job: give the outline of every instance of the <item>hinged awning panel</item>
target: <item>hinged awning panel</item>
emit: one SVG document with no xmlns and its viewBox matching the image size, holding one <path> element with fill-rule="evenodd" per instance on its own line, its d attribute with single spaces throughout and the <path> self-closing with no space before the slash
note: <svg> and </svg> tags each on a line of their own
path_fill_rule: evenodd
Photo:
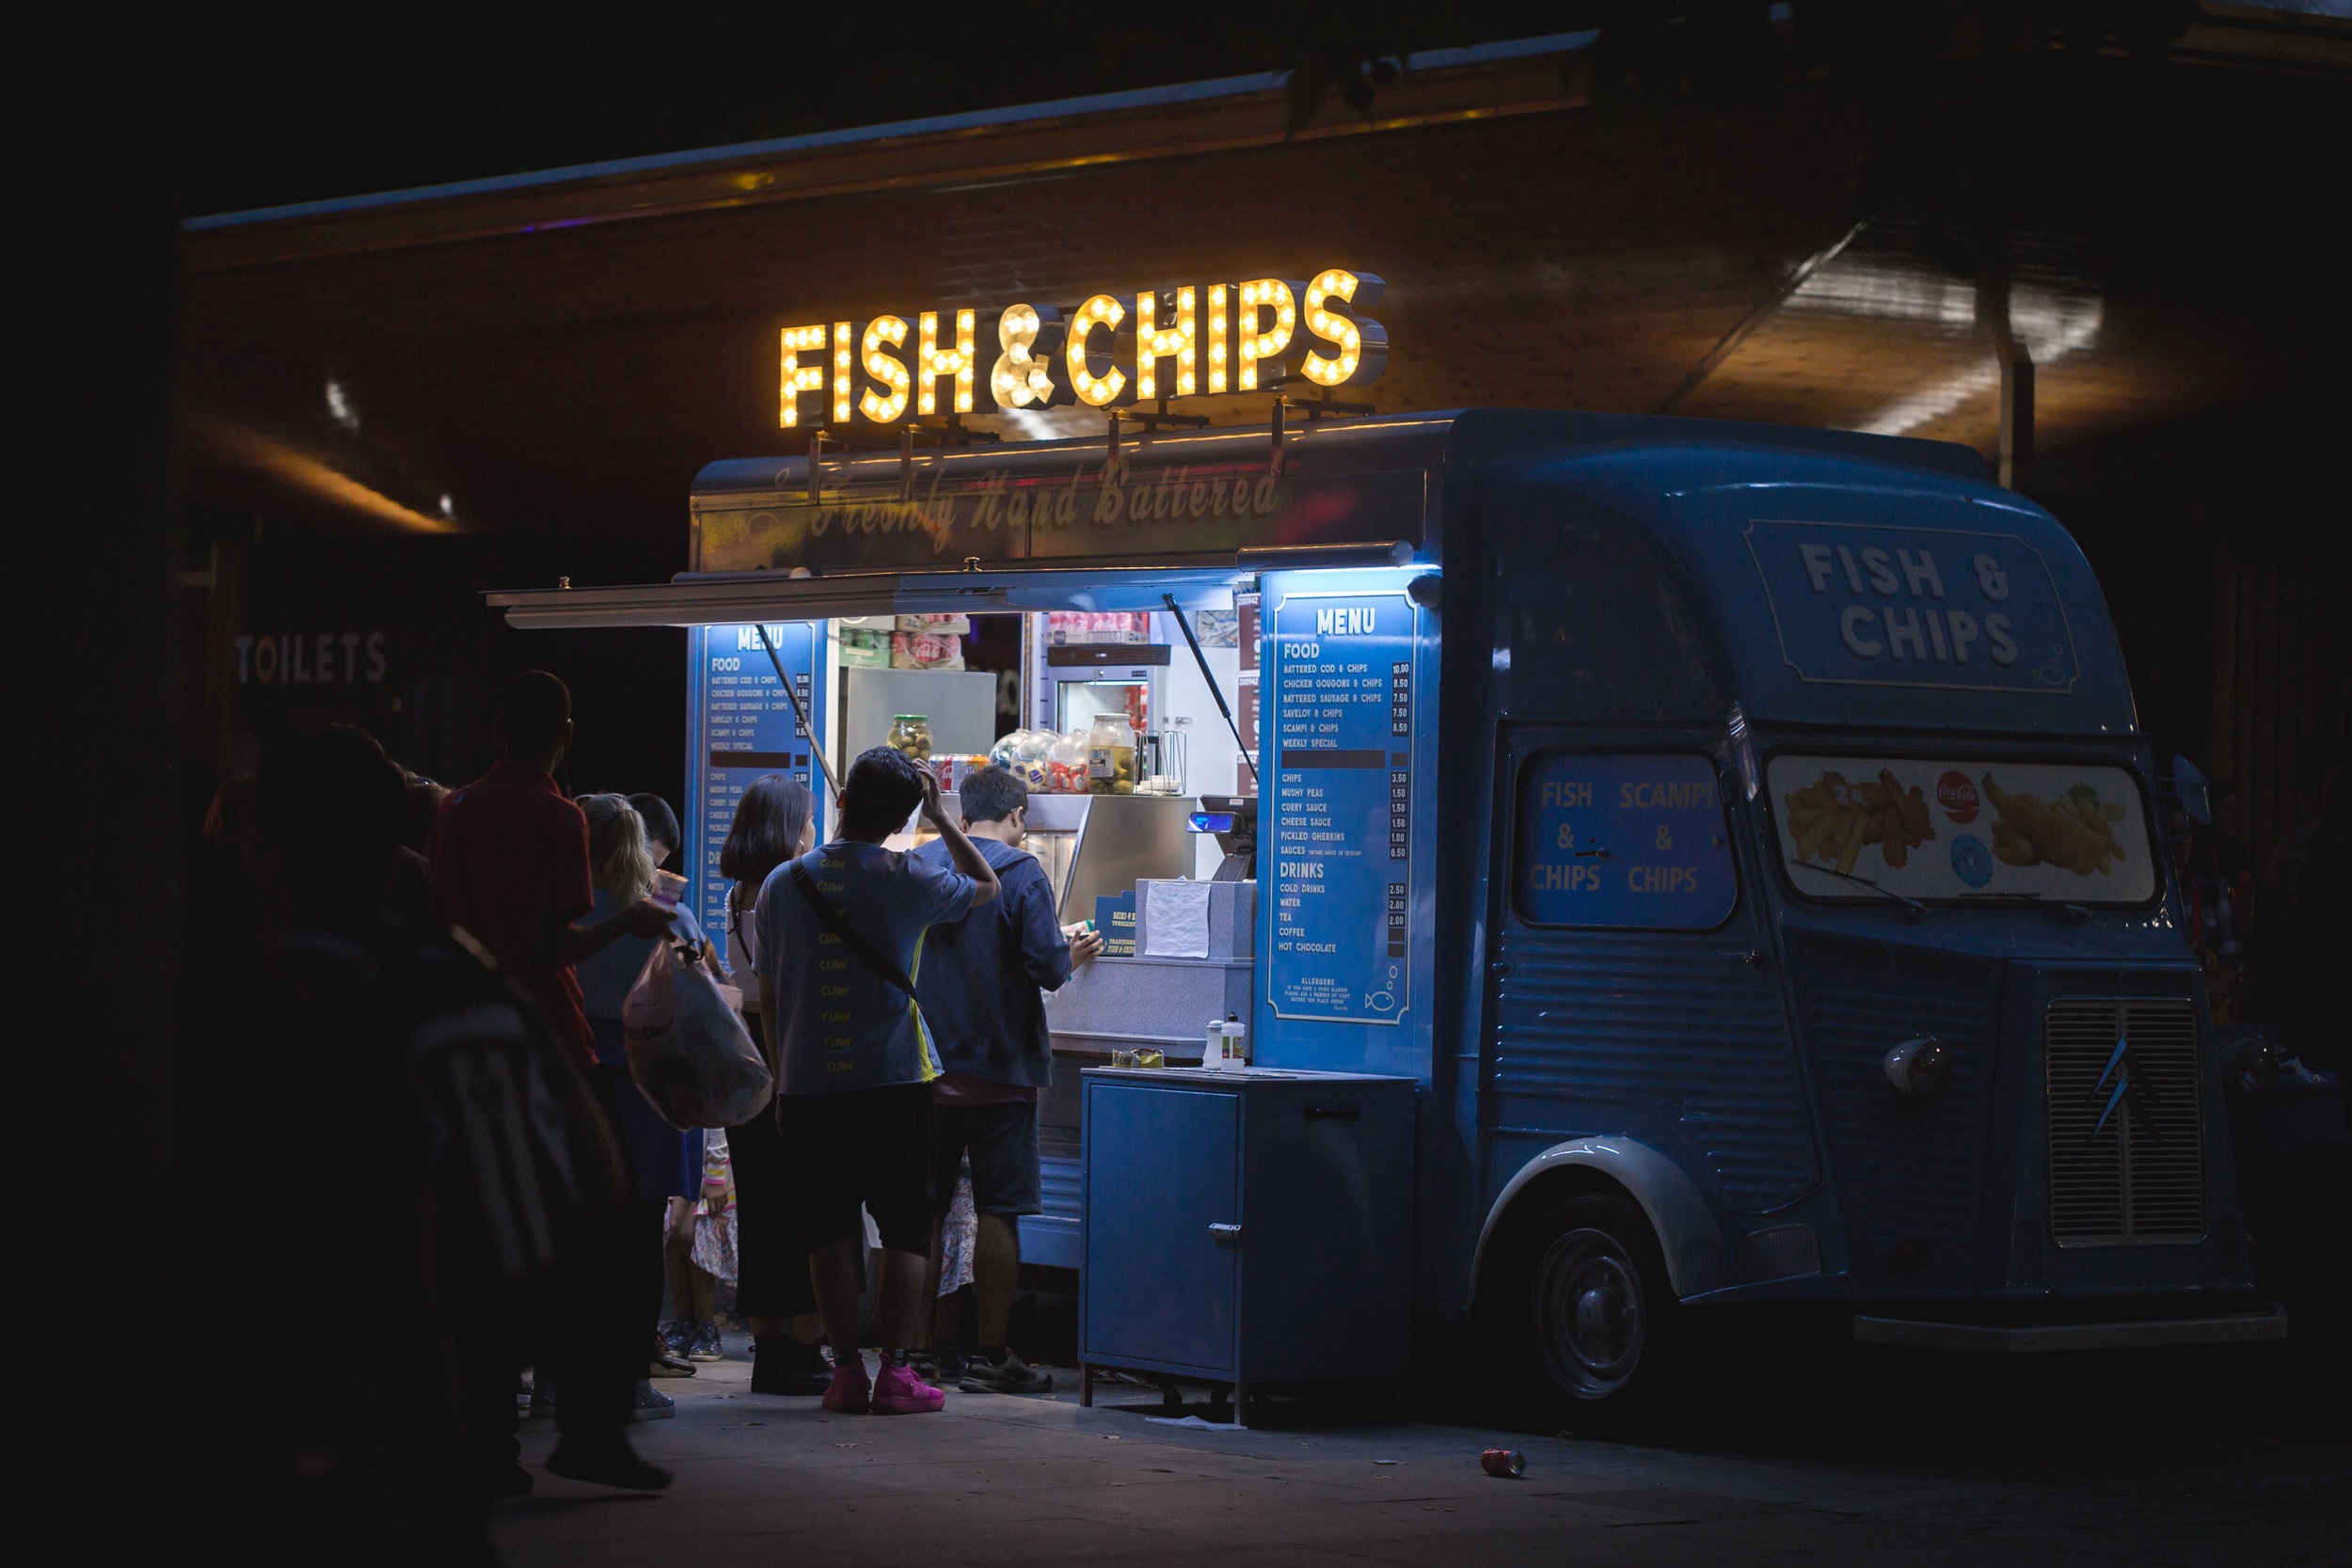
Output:
<svg viewBox="0 0 2352 1568">
<path fill-rule="evenodd" d="M 1259 562 L 1199 562 L 1009 571 L 854 574 L 836 577 L 794 577 L 778 573 L 685 575 L 667 583 L 600 588 L 503 591 L 485 594 L 488 606 L 504 611 L 510 625 L 528 629 L 724 625 L 886 614 L 934 614 L 999 611 L 1158 610 L 1171 594 L 1182 606 L 1216 601 L 1254 581 Z M 1386 563 L 1406 546 L 1389 542 L 1351 548 L 1346 559 L 1314 557 L 1315 564 Z"/>
</svg>

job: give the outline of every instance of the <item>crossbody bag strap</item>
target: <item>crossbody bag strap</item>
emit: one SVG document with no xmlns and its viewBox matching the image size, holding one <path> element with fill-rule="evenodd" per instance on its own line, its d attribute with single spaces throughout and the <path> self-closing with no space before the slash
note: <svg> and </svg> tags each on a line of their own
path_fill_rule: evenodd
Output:
<svg viewBox="0 0 2352 1568">
<path fill-rule="evenodd" d="M 794 885 L 829 931 L 837 937 L 869 970 L 905 993 L 912 1000 L 915 998 L 914 982 L 894 962 L 862 938 L 830 902 L 819 892 L 804 866 L 796 862 L 789 868 Z"/>
</svg>

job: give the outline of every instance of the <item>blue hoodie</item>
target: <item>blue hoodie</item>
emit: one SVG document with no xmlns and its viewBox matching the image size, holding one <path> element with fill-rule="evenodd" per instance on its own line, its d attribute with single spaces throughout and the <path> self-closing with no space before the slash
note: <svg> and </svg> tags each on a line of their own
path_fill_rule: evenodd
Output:
<svg viewBox="0 0 2352 1568">
<path fill-rule="evenodd" d="M 923 1014 L 945 1070 L 1006 1085 L 1041 1087 L 1049 1081 L 1050 1043 L 1041 990 L 1057 990 L 1072 974 L 1070 951 L 1057 921 L 1052 887 L 1039 862 L 1028 852 L 989 838 L 973 840 L 999 879 L 1001 894 L 958 921 L 931 927 L 916 983 Z M 945 868 L 951 864 L 945 841 L 935 840 L 913 852 Z"/>
</svg>

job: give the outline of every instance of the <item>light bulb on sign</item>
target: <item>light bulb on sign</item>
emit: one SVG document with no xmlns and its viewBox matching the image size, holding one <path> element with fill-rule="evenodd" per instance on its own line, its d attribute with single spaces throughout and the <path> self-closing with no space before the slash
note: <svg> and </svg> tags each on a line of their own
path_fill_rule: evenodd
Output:
<svg viewBox="0 0 2352 1568">
<path fill-rule="evenodd" d="M 1228 354 L 1228 285 L 1215 283 L 1206 290 L 1206 320 L 1207 392 L 1220 395 L 1228 390 L 1229 375 Z"/>
<path fill-rule="evenodd" d="M 1334 346 L 1336 353 L 1327 356 L 1310 350 L 1302 359 L 1300 369 L 1309 379 L 1326 388 L 1375 379 L 1384 368 L 1387 349 L 1386 329 L 1375 321 L 1359 322 L 1355 315 L 1329 309 L 1332 299 L 1350 307 L 1368 308 L 1377 302 L 1385 288 L 1384 280 L 1375 275 L 1329 269 L 1317 276 L 1305 291 L 1304 305 L 1307 328 L 1313 337 Z"/>
<path fill-rule="evenodd" d="M 1259 389 L 1259 363 L 1271 360 L 1279 363 L 1294 341 L 1296 318 L 1295 294 L 1293 283 L 1279 279 L 1256 279 L 1239 285 L 1239 311 L 1235 328 L 1239 365 L 1235 389 L 1244 391 Z"/>
<path fill-rule="evenodd" d="M 832 419 L 836 425 L 847 426 L 852 416 L 854 384 L 852 353 L 855 338 L 852 322 L 834 322 L 832 331 L 833 356 L 832 372 Z"/>
<path fill-rule="evenodd" d="M 1001 352 L 991 371 L 990 388 L 998 406 L 1016 409 L 1047 405 L 1053 401 L 1055 389 L 1047 361 L 1048 342 L 1060 319 L 1057 310 L 1020 303 L 1007 308 L 997 321 L 997 337 Z"/>
<path fill-rule="evenodd" d="M 1073 313 L 1019 302 L 997 309 L 950 309 L 781 328 L 779 422 L 787 428 L 801 423 L 803 396 L 817 395 L 837 429 L 859 416 L 876 424 L 899 424 L 911 414 L 1017 411 L 1080 402 L 1095 408 L 1120 408 L 1136 402 L 1273 389 L 1301 379 L 1329 387 L 1376 380 L 1386 366 L 1388 333 L 1366 310 L 1385 290 L 1376 275 L 1329 267 L 1307 281 L 1278 277 L 1172 287 L 1127 295 L 1095 293 Z M 977 345 L 991 337 L 999 348 L 983 372 Z"/>
<path fill-rule="evenodd" d="M 977 312 L 964 309 L 955 313 L 956 342 L 952 349 L 943 351 L 937 346 L 939 312 L 922 312 L 919 317 L 917 356 L 917 410 L 922 415 L 935 415 L 937 382 L 942 379 L 952 379 L 954 386 L 952 412 L 970 413 L 974 408 Z"/>
<path fill-rule="evenodd" d="M 1189 396 L 1196 392 L 1196 290 L 1186 286 L 1174 291 L 1176 322 L 1165 330 L 1156 325 L 1158 293 L 1147 291 L 1136 295 L 1136 395 L 1138 399 L 1151 400 L 1164 395 Z M 1176 359 L 1176 385 L 1172 394 L 1163 394 L 1157 387 L 1157 362 L 1164 357 Z"/>
<path fill-rule="evenodd" d="M 1089 341 L 1096 328 L 1115 330 L 1127 312 L 1115 297 L 1097 293 L 1081 306 L 1072 326 L 1065 354 L 1072 387 L 1079 400 L 1097 407 L 1108 406 L 1120 399 L 1128 379 L 1114 364 L 1106 364 L 1106 372 L 1099 376 L 1093 372 Z"/>
<path fill-rule="evenodd" d="M 857 408 L 866 419 L 878 423 L 893 422 L 904 417 L 912 381 L 906 364 L 886 350 L 905 344 L 909 325 L 898 316 L 881 316 L 867 323 L 861 339 L 860 351 L 865 372 L 888 391 L 882 396 L 870 388 L 861 394 Z"/>
<path fill-rule="evenodd" d="M 798 406 L 802 393 L 822 390 L 825 368 L 821 362 L 803 366 L 801 362 L 801 355 L 824 350 L 827 335 L 823 325 L 786 327 L 781 330 L 781 358 L 780 427 L 792 427 L 798 424 Z"/>
</svg>

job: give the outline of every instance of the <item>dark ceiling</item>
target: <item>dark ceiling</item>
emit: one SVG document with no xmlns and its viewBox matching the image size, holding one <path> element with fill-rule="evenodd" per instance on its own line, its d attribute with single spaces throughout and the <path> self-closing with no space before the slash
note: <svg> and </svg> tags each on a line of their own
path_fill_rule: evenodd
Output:
<svg viewBox="0 0 2352 1568">
<path fill-rule="evenodd" d="M 191 497 L 200 503 L 364 527 L 485 529 L 530 536 L 593 579 L 660 575 L 683 565 L 686 489 L 702 463 L 789 449 L 775 422 L 776 328 L 794 323 L 1019 299 L 1072 305 L 1087 294 L 1346 265 L 1388 278 L 1389 372 L 1369 394 L 1382 411 L 1491 404 L 1678 413 L 1897 431 L 1993 446 L 1998 380 L 1973 257 L 1985 250 L 1949 214 L 1872 188 L 1840 100 L 1798 90 L 1764 118 L 1694 116 L 1662 128 L 1607 120 L 1567 97 L 1518 112 L 1284 141 L 1276 103 L 1255 144 L 989 178 L 925 177 L 920 183 L 277 261 L 233 253 L 217 234 L 191 236 L 184 322 Z M 2331 375 L 2347 344 L 2328 215 L 2348 187 L 2341 83 L 2184 71 L 2152 135 L 2132 148 L 2026 144 L 2006 150 L 2010 319 L 2038 364 L 2043 447 L 2179 419 Z M 1262 402 L 1201 400 L 1219 423 L 1264 419 Z M 1073 411 L 1058 429 L 1098 428 Z"/>
</svg>

